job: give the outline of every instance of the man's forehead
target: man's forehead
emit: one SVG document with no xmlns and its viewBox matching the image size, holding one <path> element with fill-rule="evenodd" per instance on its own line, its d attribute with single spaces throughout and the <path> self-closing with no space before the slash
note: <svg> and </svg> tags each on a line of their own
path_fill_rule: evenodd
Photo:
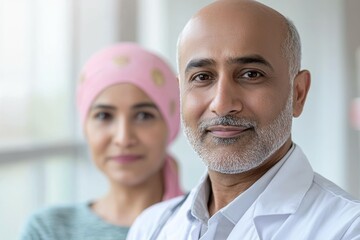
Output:
<svg viewBox="0 0 360 240">
<path fill-rule="evenodd" d="M 193 59 L 200 58 L 206 58 L 210 59 L 215 58 L 218 60 L 226 61 L 232 58 L 237 58 L 248 55 L 259 55 L 265 58 L 272 54 L 281 54 L 281 50 L 284 39 L 284 35 L 272 28 L 262 27 L 255 28 L 255 26 L 249 25 L 245 25 L 236 27 L 226 28 L 226 25 L 214 27 L 205 23 L 205 25 L 199 21 L 194 22 L 183 32 L 181 40 L 179 43 L 178 55 L 180 67 L 184 67 L 184 65 Z"/>
<path fill-rule="evenodd" d="M 242 31 L 242 29 L 254 29 L 254 31 L 260 31 L 266 29 L 270 29 L 275 34 L 280 30 L 284 30 L 283 26 L 285 25 L 285 19 L 281 14 L 270 8 L 260 3 L 253 1 L 227 1 L 223 0 L 221 1 L 217 1 L 202 9 L 191 18 L 185 26 L 179 37 L 179 45 L 185 39 L 189 37 L 193 37 L 197 35 L 201 35 L 208 38 L 215 37 L 220 34 L 227 34 L 230 32 L 234 34 Z"/>
<path fill-rule="evenodd" d="M 259 35 L 259 32 L 253 36 L 245 33 L 245 37 L 233 35 L 230 31 L 229 36 L 223 35 L 215 37 L 201 36 L 201 34 L 195 35 L 197 36 L 188 37 L 183 41 L 179 48 L 179 67 L 183 69 L 190 61 L 205 60 L 209 63 L 210 61 L 214 65 L 221 62 L 221 63 L 232 64 L 242 62 L 247 62 L 247 59 L 254 59 L 265 60 L 270 63 L 274 57 L 282 57 L 282 42 L 280 36 L 274 37 L 270 35 L 271 39 L 265 35 Z M 240 62 L 239 59 L 245 60 Z"/>
</svg>

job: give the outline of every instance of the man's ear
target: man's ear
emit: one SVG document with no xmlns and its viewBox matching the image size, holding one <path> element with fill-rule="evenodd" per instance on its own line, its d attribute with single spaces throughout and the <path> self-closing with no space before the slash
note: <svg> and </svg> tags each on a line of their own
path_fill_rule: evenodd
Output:
<svg viewBox="0 0 360 240">
<path fill-rule="evenodd" d="M 310 72 L 306 70 L 301 70 L 296 76 L 294 80 L 293 87 L 293 116 L 296 117 L 300 116 L 303 110 L 308 92 L 310 87 L 311 81 L 311 79 Z"/>
</svg>

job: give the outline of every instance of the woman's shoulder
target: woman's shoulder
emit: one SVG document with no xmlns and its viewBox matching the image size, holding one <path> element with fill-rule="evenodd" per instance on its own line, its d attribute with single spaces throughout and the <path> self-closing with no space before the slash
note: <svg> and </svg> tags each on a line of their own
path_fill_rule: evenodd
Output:
<svg viewBox="0 0 360 240">
<path fill-rule="evenodd" d="M 34 212 L 31 217 L 39 220 L 41 219 L 45 220 L 48 222 L 56 221 L 54 222 L 63 221 L 67 221 L 76 218 L 81 217 L 81 216 L 86 214 L 86 208 L 87 204 L 83 203 L 79 204 L 73 204 L 61 205 L 51 206 L 39 209 Z"/>
<path fill-rule="evenodd" d="M 49 236 L 56 236 L 58 232 L 66 231 L 70 228 L 73 228 L 85 219 L 86 219 L 87 214 L 86 212 L 87 204 L 83 203 L 82 204 L 60 205 L 46 207 L 39 209 L 35 211 L 28 217 L 22 230 L 22 239 L 53 239 Z"/>
</svg>

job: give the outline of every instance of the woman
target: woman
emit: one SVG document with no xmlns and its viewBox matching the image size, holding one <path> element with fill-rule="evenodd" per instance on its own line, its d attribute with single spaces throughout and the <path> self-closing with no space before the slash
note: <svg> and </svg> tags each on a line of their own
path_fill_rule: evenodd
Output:
<svg viewBox="0 0 360 240">
<path fill-rule="evenodd" d="M 70 206 L 47 208 L 36 213 L 30 218 L 21 239 L 88 239 L 125 239 L 129 227 L 140 213 L 146 208 L 155 203 L 181 195 L 175 161 L 166 153 L 167 145 L 173 141 L 179 131 L 179 96 L 176 78 L 167 64 L 157 56 L 133 43 L 120 43 L 102 50 L 91 57 L 84 68 L 78 90 L 77 101 L 80 118 L 93 160 L 98 169 L 107 177 L 110 187 L 106 195 L 92 202 Z"/>
</svg>

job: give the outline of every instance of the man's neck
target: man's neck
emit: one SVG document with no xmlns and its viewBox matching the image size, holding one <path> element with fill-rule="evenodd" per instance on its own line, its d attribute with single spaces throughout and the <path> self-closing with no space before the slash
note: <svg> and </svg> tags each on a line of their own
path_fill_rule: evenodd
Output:
<svg viewBox="0 0 360 240">
<path fill-rule="evenodd" d="M 238 196 L 248 189 L 250 187 L 266 173 L 270 169 L 283 158 L 292 146 L 291 140 L 289 140 L 277 151 L 267 160 L 263 164 L 256 168 L 243 173 L 235 174 L 227 174 L 221 173 L 214 171 L 209 170 L 209 177 L 211 189 L 208 204 L 209 215 L 211 216 L 234 200 Z"/>
</svg>

